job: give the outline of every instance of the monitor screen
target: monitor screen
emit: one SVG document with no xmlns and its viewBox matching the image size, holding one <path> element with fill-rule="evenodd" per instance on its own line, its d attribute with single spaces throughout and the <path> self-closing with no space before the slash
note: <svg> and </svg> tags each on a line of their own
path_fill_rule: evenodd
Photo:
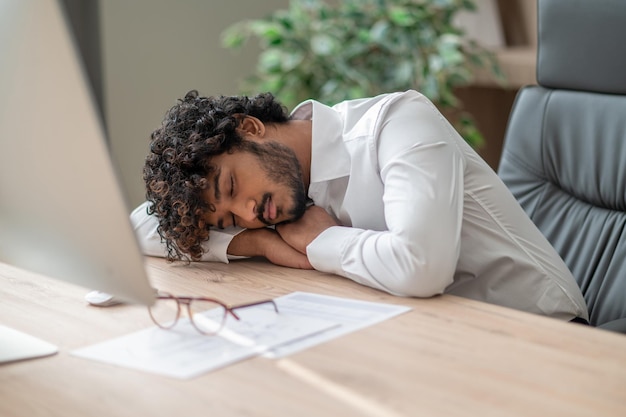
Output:
<svg viewBox="0 0 626 417">
<path fill-rule="evenodd" d="M 149 305 L 155 298 L 145 270 L 143 259 L 129 219 L 129 211 L 112 162 L 106 140 L 78 54 L 59 3 L 54 0 L 0 0 L 0 139 L 0 261 L 48 276 L 112 294 L 124 301 Z"/>
</svg>

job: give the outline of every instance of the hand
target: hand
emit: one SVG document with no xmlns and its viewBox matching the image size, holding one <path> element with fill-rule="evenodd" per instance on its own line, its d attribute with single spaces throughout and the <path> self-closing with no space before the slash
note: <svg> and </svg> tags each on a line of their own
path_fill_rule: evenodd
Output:
<svg viewBox="0 0 626 417">
<path fill-rule="evenodd" d="M 321 233 L 330 227 L 339 225 L 339 223 L 322 208 L 318 206 L 310 206 L 299 220 L 277 225 L 276 229 L 282 239 L 293 248 L 302 254 L 306 254 L 306 247 Z"/>
<path fill-rule="evenodd" d="M 285 242 L 276 231 L 268 228 L 263 228 L 259 229 L 247 229 L 236 235 L 231 241 L 227 249 L 228 254 L 238 256 L 263 256 L 276 265 L 300 269 L 313 269 L 306 255 L 297 251 Z"/>
</svg>

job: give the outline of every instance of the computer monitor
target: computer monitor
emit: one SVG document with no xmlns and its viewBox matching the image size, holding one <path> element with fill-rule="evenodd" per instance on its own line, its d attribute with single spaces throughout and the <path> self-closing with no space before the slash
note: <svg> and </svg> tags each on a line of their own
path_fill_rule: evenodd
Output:
<svg viewBox="0 0 626 417">
<path fill-rule="evenodd" d="M 155 297 L 145 270 L 143 258 L 129 219 L 129 210 L 112 162 L 106 140 L 80 60 L 62 9 L 57 0 L 0 0 L 0 156 L 0 261 L 51 277 L 113 294 L 124 301 L 150 305 Z"/>
</svg>

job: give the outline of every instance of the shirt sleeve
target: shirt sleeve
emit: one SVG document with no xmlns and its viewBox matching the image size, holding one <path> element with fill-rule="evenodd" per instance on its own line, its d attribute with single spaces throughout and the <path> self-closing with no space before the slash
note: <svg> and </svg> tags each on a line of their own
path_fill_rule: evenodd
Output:
<svg viewBox="0 0 626 417">
<path fill-rule="evenodd" d="M 378 231 L 355 227 L 331 227 L 319 235 L 307 248 L 307 255 L 314 268 L 344 276 L 362 284 L 383 290 L 396 295 L 427 297 L 442 293 L 447 286 L 452 283 L 459 256 L 463 207 L 463 155 L 457 143 L 458 135 L 430 102 L 418 93 L 391 104 L 374 137 L 375 157 L 383 187 L 384 217 L 388 230 Z M 363 192 L 368 192 L 366 180 L 362 179 Z"/>
<path fill-rule="evenodd" d="M 149 256 L 164 257 L 167 255 L 166 247 L 157 230 L 158 226 L 158 219 L 153 215 L 149 215 L 147 210 L 150 203 L 146 201 L 133 210 L 130 216 L 131 222 L 138 240 L 141 249 L 144 254 Z M 204 252 L 200 261 L 208 261 L 228 263 L 231 260 L 245 258 L 240 256 L 232 256 L 227 254 L 227 250 L 232 238 L 245 229 L 235 227 L 223 229 L 212 229 L 210 233 L 210 239 L 203 244 Z"/>
</svg>

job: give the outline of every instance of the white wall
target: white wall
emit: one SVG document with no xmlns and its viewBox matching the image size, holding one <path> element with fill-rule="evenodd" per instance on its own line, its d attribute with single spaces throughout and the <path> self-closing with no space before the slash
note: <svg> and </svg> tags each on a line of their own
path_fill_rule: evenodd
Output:
<svg viewBox="0 0 626 417">
<path fill-rule="evenodd" d="M 144 199 L 144 187 L 141 170 L 148 147 L 150 133 L 159 125 L 166 110 L 189 90 L 196 89 L 203 95 L 238 94 L 239 80 L 253 72 L 258 52 L 255 39 L 246 49 L 239 51 L 224 50 L 220 44 L 220 33 L 231 24 L 247 18 L 261 18 L 276 9 L 287 7 L 287 0 L 100 0 L 104 103 L 105 117 L 114 157 L 118 164 L 130 204 L 134 207 Z"/>
</svg>

